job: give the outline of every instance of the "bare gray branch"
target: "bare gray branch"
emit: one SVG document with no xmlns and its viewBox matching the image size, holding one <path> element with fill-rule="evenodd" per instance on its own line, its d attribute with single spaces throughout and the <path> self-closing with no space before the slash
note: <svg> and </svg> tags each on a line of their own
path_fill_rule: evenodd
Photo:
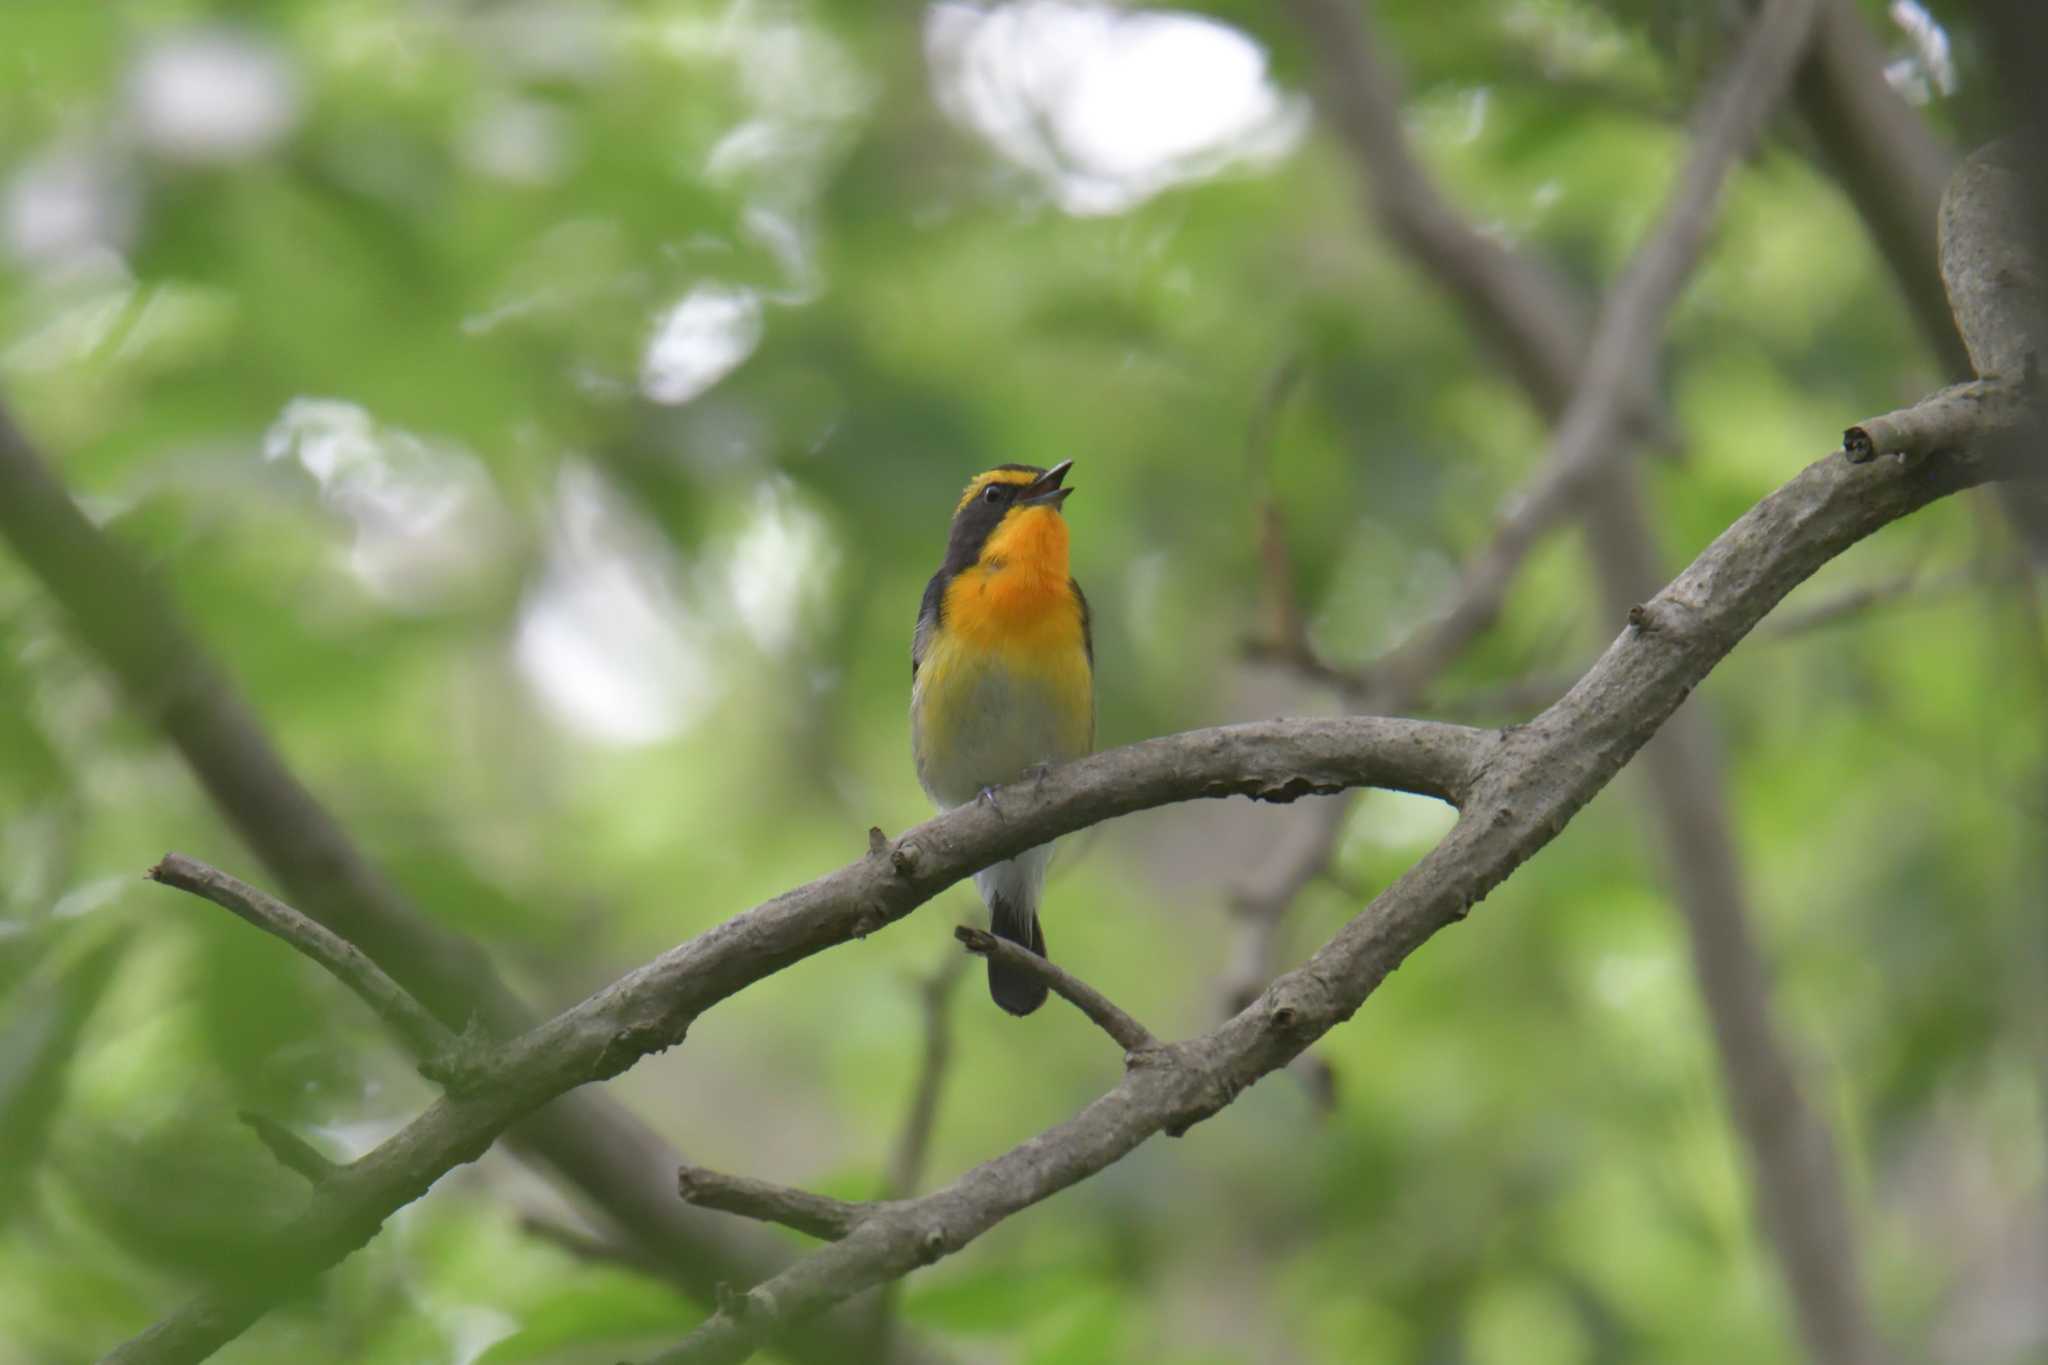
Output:
<svg viewBox="0 0 2048 1365">
<path fill-rule="evenodd" d="M 278 1292 L 342 1258 L 366 1241 L 392 1212 L 422 1195 L 447 1169 L 480 1156 L 506 1127 L 536 1107 L 578 1086 L 608 1077 L 681 1040 L 690 1023 L 713 1004 L 811 954 L 880 930 L 979 868 L 1093 823 L 1176 801 L 1238 794 L 1275 802 L 1369 783 L 1462 802 L 1495 742 L 1486 732 L 1435 722 L 1351 717 L 1264 722 L 1187 732 L 1099 753 L 1004 790 L 1000 804 L 972 803 L 930 820 L 839 870 L 726 921 L 466 1067 L 465 1081 L 388 1141 L 323 1182 L 307 1209 L 278 1237 L 261 1279 L 204 1293 L 107 1358 L 123 1362 L 192 1362 L 203 1358 L 245 1328 Z"/>
<path fill-rule="evenodd" d="M 955 936 L 971 954 L 1002 961 L 1037 978 L 1088 1017 L 1131 1055 L 1155 1046 L 1157 1042 L 1144 1026 L 1084 981 L 1037 954 L 971 926 L 956 926 Z"/>
<path fill-rule="evenodd" d="M 431 1056 L 451 1048 L 456 1037 L 366 955 L 337 934 L 279 900 L 229 874 L 181 854 L 169 853 L 146 874 L 150 879 L 208 900 L 303 953 L 353 991 L 421 1056 Z"/>
<path fill-rule="evenodd" d="M 875 1206 L 834 1199 L 796 1188 L 686 1165 L 678 1171 L 678 1192 L 686 1202 L 702 1207 L 778 1224 L 826 1241 L 841 1239 L 869 1216 Z"/>
</svg>

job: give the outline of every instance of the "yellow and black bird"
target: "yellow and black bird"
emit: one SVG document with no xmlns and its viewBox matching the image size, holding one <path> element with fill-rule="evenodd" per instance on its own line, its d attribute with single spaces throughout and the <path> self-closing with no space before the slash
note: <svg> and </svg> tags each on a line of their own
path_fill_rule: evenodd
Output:
<svg viewBox="0 0 2048 1365">
<path fill-rule="evenodd" d="M 942 811 L 993 794 L 993 789 L 1089 752 L 1095 726 L 1090 608 L 1069 570 L 1069 539 L 1061 505 L 1072 491 L 1063 485 L 1071 460 L 1047 470 L 1019 463 L 1000 466 L 972 479 L 954 512 L 944 561 L 924 593 L 912 644 L 912 734 L 917 773 L 925 791 Z M 1050 843 L 977 873 L 975 879 L 997 935 L 1045 956 L 1045 940 L 1038 922 L 1039 897 L 1052 852 Z M 1029 1014 L 1044 1001 L 1048 989 L 1037 979 L 990 960 L 989 987 L 996 1004 L 1015 1015 Z"/>
</svg>

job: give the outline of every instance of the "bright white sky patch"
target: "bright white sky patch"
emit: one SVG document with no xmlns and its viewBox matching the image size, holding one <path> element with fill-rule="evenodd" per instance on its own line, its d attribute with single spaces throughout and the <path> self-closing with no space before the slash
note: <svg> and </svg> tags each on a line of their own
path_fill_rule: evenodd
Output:
<svg viewBox="0 0 2048 1365">
<path fill-rule="evenodd" d="M 320 486 L 323 501 L 349 518 L 356 528 L 347 563 L 354 576 L 387 604 L 404 608 L 427 607 L 478 582 L 503 547 L 503 512 L 488 473 L 473 455 L 452 443 L 430 441 L 404 429 L 381 425 L 361 405 L 341 400 L 300 397 L 291 401 L 265 435 L 264 454 L 268 460 L 295 459 Z"/>
<path fill-rule="evenodd" d="M 714 281 L 696 286 L 662 318 L 644 356 L 640 387 L 645 397 L 658 404 L 677 405 L 689 402 L 737 368 L 756 348 L 763 332 L 760 300 L 753 290 Z"/>
<path fill-rule="evenodd" d="M 715 695 L 714 642 L 705 626 L 687 607 L 680 569 L 659 537 L 592 470 L 569 463 L 559 478 L 547 568 L 522 608 L 514 644 L 516 664 L 541 701 L 567 726 L 591 738 L 622 746 L 654 743 L 679 733 L 700 716 Z"/>
<path fill-rule="evenodd" d="M 136 137 L 153 152 L 170 159 L 199 163 L 223 163 L 249 159 L 267 152 L 290 135 L 300 116 L 300 94 L 297 74 L 284 52 L 268 42 L 226 28 L 180 33 L 157 41 L 143 52 L 128 77 L 128 106 Z"/>
<path fill-rule="evenodd" d="M 929 10 L 924 38 L 938 100 L 951 116 L 977 131 L 1008 159 L 1040 176 L 1066 212 L 1105 215 L 1127 210 L 1166 188 L 1238 166 L 1269 163 L 1292 149 L 1304 130 L 1307 115 L 1300 102 L 1284 97 L 1268 79 L 1264 50 L 1240 31 L 1203 16 L 1165 11 L 1129 10 L 1068 0 L 1021 0 L 991 8 L 959 3 L 940 3 Z"/>
</svg>

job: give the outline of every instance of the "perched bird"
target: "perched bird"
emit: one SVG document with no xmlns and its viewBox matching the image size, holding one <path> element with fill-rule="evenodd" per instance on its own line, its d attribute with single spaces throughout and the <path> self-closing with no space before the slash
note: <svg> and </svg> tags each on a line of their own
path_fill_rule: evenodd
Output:
<svg viewBox="0 0 2048 1365">
<path fill-rule="evenodd" d="M 1089 605 L 1069 571 L 1068 529 L 1060 507 L 1072 490 L 1062 486 L 1071 460 L 1047 470 L 1023 464 L 1005 464 L 974 477 L 954 511 L 944 560 L 924 592 L 913 640 L 911 721 L 915 762 L 922 787 L 941 811 L 979 799 L 996 800 L 994 789 L 1090 751 L 1095 723 Z M 1049 843 L 975 874 L 995 934 L 1045 956 L 1045 940 L 1038 921 L 1039 898 L 1053 848 Z M 991 959 L 988 985 L 996 1003 L 1014 1015 L 1030 1014 L 1047 997 L 1044 983 Z"/>
</svg>

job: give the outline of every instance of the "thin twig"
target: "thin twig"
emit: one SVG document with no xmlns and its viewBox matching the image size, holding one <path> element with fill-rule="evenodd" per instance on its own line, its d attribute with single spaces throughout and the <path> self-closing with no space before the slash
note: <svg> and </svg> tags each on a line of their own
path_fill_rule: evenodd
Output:
<svg viewBox="0 0 2048 1365">
<path fill-rule="evenodd" d="M 1129 1054 L 1136 1054 L 1156 1046 L 1156 1040 L 1144 1026 L 1087 983 L 1034 952 L 973 927 L 961 924 L 954 929 L 955 937 L 972 953 L 1031 974 L 1081 1011 Z"/>
<path fill-rule="evenodd" d="M 169 853 L 145 874 L 150 879 L 205 899 L 292 946 L 341 981 L 424 1057 L 445 1053 L 455 1043 L 455 1036 L 363 952 L 332 931 L 270 895 L 218 869 L 178 853 Z"/>
<path fill-rule="evenodd" d="M 249 1128 L 278 1162 L 317 1185 L 331 1176 L 338 1166 L 283 1124 L 255 1111 L 243 1110 L 237 1114 L 242 1123 Z"/>
<path fill-rule="evenodd" d="M 722 1173 L 701 1167 L 683 1166 L 678 1171 L 678 1189 L 681 1197 L 690 1204 L 785 1226 L 823 1240 L 836 1240 L 846 1236 L 870 1215 L 875 1205 L 845 1201 L 770 1182 Z"/>
</svg>

